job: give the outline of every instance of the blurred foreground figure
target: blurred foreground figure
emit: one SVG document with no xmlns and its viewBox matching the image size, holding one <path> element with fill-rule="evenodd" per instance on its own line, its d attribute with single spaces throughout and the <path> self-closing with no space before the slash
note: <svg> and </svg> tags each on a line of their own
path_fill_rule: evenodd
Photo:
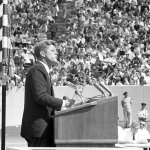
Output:
<svg viewBox="0 0 150 150">
<path fill-rule="evenodd" d="M 143 124 L 135 123 L 133 122 L 130 128 L 123 128 L 119 126 L 118 127 L 118 143 L 122 144 L 126 143 L 139 144 L 146 144 L 150 142 L 150 134 L 148 130 L 146 129 L 145 128 Z"/>
<path fill-rule="evenodd" d="M 49 41 L 47 40 L 39 43 L 35 46 L 34 51 L 35 56 L 37 60 L 33 67 L 30 69 L 26 77 L 25 90 L 25 94 L 24 109 L 22 121 L 21 132 L 21 136 L 25 138 L 27 142 L 29 147 L 54 147 L 55 145 L 54 134 L 54 121 L 53 117 L 54 113 L 54 109 L 58 111 L 65 107 L 71 107 L 71 106 L 74 102 L 71 100 L 63 101 L 62 99 L 56 98 L 54 96 L 54 92 L 53 87 L 51 82 L 51 78 L 50 71 L 51 67 L 57 63 L 57 54 L 55 46 L 53 45 L 53 41 Z"/>
<path fill-rule="evenodd" d="M 118 127 L 118 143 L 134 143 L 135 139 L 135 135 L 139 127 L 139 124 L 133 122 L 130 128 L 123 128 L 119 126 Z"/>
<path fill-rule="evenodd" d="M 138 115 L 139 122 L 144 121 L 142 122 L 147 122 L 148 116 L 148 111 L 144 108 L 146 107 L 146 103 L 141 103 L 141 109 L 139 110 L 137 115 Z"/>
<path fill-rule="evenodd" d="M 145 128 L 146 126 L 146 122 L 144 121 L 140 121 L 139 125 L 139 129 L 137 131 L 135 135 L 135 142 L 139 144 L 146 144 L 150 142 L 150 135 L 149 131 Z"/>
</svg>

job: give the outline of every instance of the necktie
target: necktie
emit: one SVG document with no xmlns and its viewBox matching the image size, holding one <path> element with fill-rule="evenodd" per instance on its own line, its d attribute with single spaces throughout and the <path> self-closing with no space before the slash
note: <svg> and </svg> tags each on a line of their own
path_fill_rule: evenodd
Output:
<svg viewBox="0 0 150 150">
<path fill-rule="evenodd" d="M 51 79 L 51 73 L 49 73 L 49 78 L 51 90 L 51 95 L 54 96 L 54 92 L 53 85 Z"/>
<path fill-rule="evenodd" d="M 133 140 L 135 140 L 135 133 L 133 133 Z"/>
<path fill-rule="evenodd" d="M 51 80 L 51 73 L 49 73 L 49 79 L 50 83 L 52 83 Z"/>
</svg>

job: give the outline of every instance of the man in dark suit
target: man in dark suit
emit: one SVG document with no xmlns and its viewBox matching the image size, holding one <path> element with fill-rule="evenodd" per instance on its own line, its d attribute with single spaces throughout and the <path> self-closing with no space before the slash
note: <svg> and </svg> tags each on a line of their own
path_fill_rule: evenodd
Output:
<svg viewBox="0 0 150 150">
<path fill-rule="evenodd" d="M 54 97 L 54 93 L 50 78 L 50 75 L 49 75 L 51 67 L 57 63 L 57 54 L 56 49 L 54 45 L 52 45 L 52 41 L 50 41 L 46 40 L 39 43 L 35 46 L 34 51 L 35 56 L 37 60 L 33 67 L 30 69 L 26 77 L 25 90 L 25 96 L 24 109 L 22 121 L 21 132 L 21 136 L 26 139 L 27 142 L 29 147 L 53 147 L 55 146 L 54 133 L 54 118 L 52 117 L 54 114 L 54 110 L 60 111 L 62 107 L 69 107 L 73 104 L 73 100 L 63 101 L 62 99 L 56 98 Z"/>
</svg>

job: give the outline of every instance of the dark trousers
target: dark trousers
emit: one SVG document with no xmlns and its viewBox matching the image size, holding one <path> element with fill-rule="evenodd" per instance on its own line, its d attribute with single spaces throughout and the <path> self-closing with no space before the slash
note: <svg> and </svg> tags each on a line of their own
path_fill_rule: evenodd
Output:
<svg viewBox="0 0 150 150">
<path fill-rule="evenodd" d="M 28 147 L 56 147 L 56 146 L 53 141 L 50 141 L 50 138 L 29 138 L 31 139 L 26 139 L 27 143 L 28 143 Z"/>
<path fill-rule="evenodd" d="M 56 35 L 56 32 L 51 31 L 51 38 L 52 40 L 55 39 Z"/>
</svg>

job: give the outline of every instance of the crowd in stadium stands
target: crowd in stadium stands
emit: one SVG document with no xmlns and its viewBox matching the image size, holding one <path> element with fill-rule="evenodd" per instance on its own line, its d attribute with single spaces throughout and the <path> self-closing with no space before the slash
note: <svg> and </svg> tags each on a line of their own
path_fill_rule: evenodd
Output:
<svg viewBox="0 0 150 150">
<path fill-rule="evenodd" d="M 54 85 L 64 85 L 64 81 L 69 81 L 75 84 L 80 84 L 84 85 L 93 83 L 91 81 L 94 77 L 97 81 L 97 83 L 102 82 L 108 85 L 150 85 L 150 4 L 150 0 L 76 0 L 74 10 L 71 11 L 70 16 L 64 15 L 66 23 L 66 32 L 62 33 L 62 35 L 56 38 L 57 42 L 55 44 L 58 51 L 58 58 L 59 64 L 55 66 L 52 72 L 52 80 Z M 65 1 L 49 0 L 24 0 L 20 1 L 11 1 L 11 8 L 12 40 L 14 50 L 13 53 L 13 60 L 15 65 L 12 64 L 12 73 L 11 77 L 13 82 L 15 77 L 15 84 L 20 81 L 24 81 L 28 66 L 32 65 L 35 61 L 33 49 L 34 46 L 47 31 L 49 26 L 57 17 L 60 3 L 66 3 Z"/>
</svg>

